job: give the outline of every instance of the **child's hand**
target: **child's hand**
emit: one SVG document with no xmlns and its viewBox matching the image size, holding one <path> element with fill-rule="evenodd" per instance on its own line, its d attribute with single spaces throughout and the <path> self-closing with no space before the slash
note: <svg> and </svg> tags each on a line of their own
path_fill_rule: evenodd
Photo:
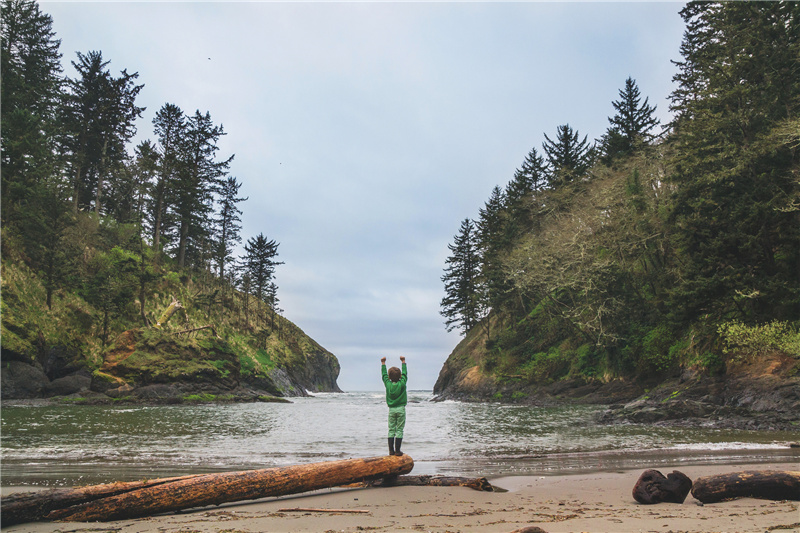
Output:
<svg viewBox="0 0 800 533">
<path fill-rule="evenodd" d="M 402 356 L 400 358 L 401 363 L 405 363 L 405 358 L 406 357 Z"/>
<path fill-rule="evenodd" d="M 382 357 L 381 359 L 381 363 L 384 364 L 386 363 L 386 357 Z"/>
</svg>

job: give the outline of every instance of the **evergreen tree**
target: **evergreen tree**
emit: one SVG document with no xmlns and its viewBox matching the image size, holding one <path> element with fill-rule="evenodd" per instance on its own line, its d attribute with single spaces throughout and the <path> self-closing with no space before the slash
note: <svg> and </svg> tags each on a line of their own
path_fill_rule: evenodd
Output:
<svg viewBox="0 0 800 533">
<path fill-rule="evenodd" d="M 102 329 L 100 337 L 104 347 L 108 339 L 112 322 L 115 318 L 125 315 L 128 309 L 132 309 L 137 287 L 139 282 L 138 278 L 140 259 L 134 254 L 119 247 L 115 247 L 107 252 L 99 252 L 89 261 L 89 275 L 87 283 L 83 286 L 83 295 L 86 300 L 93 304 L 100 313 Z"/>
<path fill-rule="evenodd" d="M 506 209 L 506 195 L 499 186 L 495 186 L 489 199 L 479 211 L 479 218 L 476 225 L 476 232 L 477 248 L 481 266 L 480 272 L 481 282 L 486 288 L 487 307 L 497 309 L 505 298 L 505 279 L 502 272 L 502 257 L 508 250 L 510 246 L 507 229 L 508 217 Z"/>
<path fill-rule="evenodd" d="M 53 177 L 58 163 L 54 157 L 55 138 L 57 127 L 55 115 L 59 100 L 61 85 L 60 43 L 52 29 L 52 17 L 41 12 L 37 3 L 30 0 L 3 0 L 2 5 L 2 23 L 0 27 L 0 80 L 2 84 L 2 105 L 0 109 L 0 121 L 2 125 L 0 144 L 2 171 L 1 207 L 3 224 L 7 224 L 17 211 L 16 204 L 23 202 L 28 210 L 32 208 L 28 195 L 33 192 L 34 187 Z"/>
<path fill-rule="evenodd" d="M 206 267 L 205 260 L 210 248 L 210 239 L 213 229 L 210 224 L 212 217 L 214 193 L 228 169 L 233 157 L 220 161 L 216 160 L 217 142 L 224 133 L 223 127 L 214 125 L 208 112 L 203 115 L 198 111 L 187 120 L 185 142 L 182 143 L 182 154 L 175 186 L 176 200 L 175 208 L 179 224 L 177 259 L 179 269 L 187 265 L 187 256 L 196 268 Z"/>
<path fill-rule="evenodd" d="M 242 212 L 237 205 L 249 198 L 238 197 L 238 192 L 241 186 L 235 177 L 228 177 L 222 184 L 219 197 L 220 210 L 217 219 L 215 254 L 220 279 L 224 278 L 225 265 L 231 262 L 234 246 L 241 242 L 241 221 L 240 216 Z"/>
<path fill-rule="evenodd" d="M 170 194 L 178 179 L 178 175 L 181 159 L 181 147 L 186 135 L 186 119 L 182 110 L 177 105 L 166 103 L 156 114 L 153 120 L 154 132 L 157 137 L 157 169 L 155 181 L 153 185 L 148 208 L 152 232 L 153 247 L 157 254 L 160 253 L 164 236 L 168 234 L 172 226 L 169 207 L 174 194 Z"/>
<path fill-rule="evenodd" d="M 547 158 L 549 169 L 548 184 L 553 187 L 580 179 L 586 175 L 594 160 L 594 146 L 588 144 L 586 135 L 582 140 L 579 140 L 579 133 L 567 124 L 558 127 L 556 140 L 551 140 L 545 133 L 545 140 L 543 148 Z"/>
<path fill-rule="evenodd" d="M 611 102 L 617 113 L 608 119 L 611 125 L 601 140 L 602 161 L 608 165 L 614 158 L 631 154 L 641 146 L 648 144 L 653 141 L 654 135 L 650 132 L 659 124 L 659 120 L 653 115 L 657 107 L 648 105 L 648 97 L 642 103 L 640 91 L 633 78 L 628 77 L 625 83 L 625 88 L 619 91 L 620 100 Z"/>
<path fill-rule="evenodd" d="M 284 263 L 275 261 L 278 254 L 279 243 L 273 240 L 269 240 L 261 233 L 255 237 L 248 240 L 244 247 L 246 254 L 243 259 L 243 264 L 251 289 L 251 293 L 259 302 L 266 301 L 270 284 L 277 266 Z"/>
<path fill-rule="evenodd" d="M 448 332 L 458 327 L 464 334 L 479 322 L 483 315 L 484 303 L 478 281 L 481 266 L 478 253 L 478 244 L 474 223 L 468 218 L 462 222 L 459 232 L 454 238 L 454 243 L 447 246 L 453 255 L 447 258 L 445 272 L 441 279 L 445 286 L 445 295 L 441 302 L 441 315 L 446 318 L 445 325 Z"/>
<path fill-rule="evenodd" d="M 514 179 L 510 182 L 506 188 L 506 193 L 509 207 L 514 205 L 524 198 L 531 195 L 535 191 L 542 189 L 547 184 L 546 163 L 534 146 L 527 155 L 520 168 L 515 171 Z"/>
<path fill-rule="evenodd" d="M 798 197 L 798 147 L 779 135 L 787 121 L 797 120 L 800 100 L 800 4 L 793 2 L 691 2 L 680 12 L 687 25 L 675 79 L 679 87 L 672 93 L 672 108 L 677 114 L 673 127 L 677 155 L 673 183 L 677 188 L 671 212 L 678 246 L 685 256 L 680 283 L 672 296 L 686 312 L 677 317 L 684 320 L 704 316 L 714 318 L 737 316 L 743 321 L 800 316 L 800 213 L 790 203 Z"/>
<path fill-rule="evenodd" d="M 77 79 L 67 79 L 68 92 L 65 96 L 62 119 L 65 129 L 61 144 L 69 159 L 73 185 L 73 202 L 76 209 L 87 209 L 93 204 L 95 214 L 103 213 L 103 192 L 109 179 L 113 179 L 114 172 L 119 169 L 126 157 L 126 144 L 136 133 L 135 122 L 145 108 L 135 106 L 135 100 L 143 85 L 134 85 L 138 73 L 129 74 L 123 69 L 119 78 L 114 78 L 107 69 L 109 61 L 104 61 L 100 51 L 91 51 L 87 54 L 77 53 L 78 61 L 71 62 L 78 74 Z"/>
<path fill-rule="evenodd" d="M 506 236 L 503 241 L 508 245 L 515 241 L 525 232 L 530 230 L 532 220 L 531 211 L 535 192 L 543 189 L 547 182 L 547 170 L 544 158 L 533 148 L 526 157 L 520 169 L 515 170 L 514 178 L 505 187 L 505 202 L 506 220 L 505 224 Z"/>
</svg>

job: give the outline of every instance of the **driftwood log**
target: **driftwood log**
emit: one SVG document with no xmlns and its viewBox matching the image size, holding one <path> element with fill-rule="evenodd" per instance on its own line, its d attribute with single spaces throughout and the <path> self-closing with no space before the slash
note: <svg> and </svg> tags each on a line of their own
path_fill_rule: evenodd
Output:
<svg viewBox="0 0 800 533">
<path fill-rule="evenodd" d="M 732 473 L 700 477 L 695 481 L 691 491 L 694 498 L 704 503 L 714 503 L 726 500 L 744 497 L 775 500 L 800 500 L 800 471 L 744 471 Z"/>
<path fill-rule="evenodd" d="M 457 486 L 466 487 L 480 491 L 499 492 L 503 490 L 492 486 L 485 477 L 477 478 L 423 475 L 416 476 L 406 475 L 395 477 L 386 477 L 369 483 L 370 486 L 381 487 L 408 486 Z"/>
<path fill-rule="evenodd" d="M 181 476 L 183 477 L 164 478 L 144 481 L 126 482 L 121 482 L 72 488 L 54 489 L 31 492 L 14 493 L 0 498 L 0 505 L 2 509 L 0 515 L 0 526 L 5 527 L 16 524 L 41 520 L 51 511 L 68 507 L 144 488 L 151 487 L 196 476 Z"/>
<path fill-rule="evenodd" d="M 642 504 L 653 504 L 665 502 L 678 503 L 683 503 L 692 488 L 692 481 L 684 474 L 678 471 L 674 471 L 665 477 L 662 473 L 656 470 L 646 470 L 641 474 L 632 491 L 633 498 L 638 502 Z"/>
<path fill-rule="evenodd" d="M 103 496 L 82 503 L 61 505 L 57 508 L 49 504 L 41 508 L 46 512 L 39 515 L 17 516 L 18 522 L 45 520 L 78 521 L 106 521 L 138 518 L 163 513 L 224 503 L 306 492 L 389 476 L 398 476 L 410 472 L 413 467 L 413 459 L 407 455 L 336 461 L 257 470 L 188 476 L 142 487 L 134 487 L 121 493 Z M 11 524 L 6 524 L 6 498 L 2 499 L 3 526 Z"/>
</svg>

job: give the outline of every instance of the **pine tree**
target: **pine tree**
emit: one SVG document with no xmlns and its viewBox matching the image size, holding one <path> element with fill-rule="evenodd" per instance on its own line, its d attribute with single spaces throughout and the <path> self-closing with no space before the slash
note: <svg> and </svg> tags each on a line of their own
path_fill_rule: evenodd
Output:
<svg viewBox="0 0 800 533">
<path fill-rule="evenodd" d="M 546 155 L 549 168 L 548 184 L 552 187 L 578 180 L 584 177 L 593 163 L 595 150 L 593 145 L 589 145 L 586 136 L 580 141 L 578 132 L 567 124 L 558 127 L 556 141 L 551 140 L 546 134 L 543 149 Z"/>
<path fill-rule="evenodd" d="M 625 88 L 619 91 L 620 100 L 611 102 L 617 113 L 608 119 L 611 125 L 601 140 L 602 161 L 607 164 L 618 157 L 632 154 L 635 150 L 644 145 L 651 143 L 654 138 L 652 131 L 660 122 L 654 115 L 656 107 L 649 105 L 647 97 L 642 103 L 640 91 L 635 81 L 629 77 L 625 83 Z"/>
<path fill-rule="evenodd" d="M 162 241 L 172 228 L 171 211 L 171 201 L 177 201 L 173 189 L 176 185 L 181 161 L 182 145 L 185 141 L 186 131 L 186 119 L 182 110 L 177 105 L 166 103 L 156 114 L 153 120 L 154 132 L 157 137 L 157 176 L 153 185 L 148 208 L 152 232 L 153 247 L 157 255 L 161 251 Z"/>
<path fill-rule="evenodd" d="M 681 49 L 682 60 L 676 63 L 680 70 L 674 79 L 679 85 L 670 97 L 677 116 L 673 125 L 676 156 L 673 186 L 677 186 L 671 216 L 678 244 L 686 259 L 672 298 L 687 312 L 678 319 L 693 319 L 701 315 L 715 318 L 736 316 L 743 321 L 800 316 L 800 213 L 790 203 L 800 194 L 798 148 L 779 135 L 788 121 L 797 120 L 800 100 L 800 4 L 792 2 L 691 2 L 680 12 L 687 25 Z"/>
<path fill-rule="evenodd" d="M 509 233 L 507 229 L 508 221 L 507 202 L 505 194 L 499 186 L 495 186 L 489 199 L 479 211 L 479 218 L 476 225 L 476 232 L 477 248 L 480 259 L 481 267 L 480 271 L 481 283 L 486 289 L 487 307 L 494 309 L 500 306 L 505 297 L 506 284 L 502 269 L 502 257 L 510 248 Z"/>
<path fill-rule="evenodd" d="M 77 53 L 78 61 L 71 62 L 78 74 L 77 79 L 67 79 L 68 91 L 65 95 L 62 120 L 65 127 L 62 143 L 63 149 L 68 155 L 72 174 L 73 192 L 73 202 L 76 210 L 89 208 L 93 203 L 93 209 L 98 215 L 103 213 L 103 195 L 107 180 L 112 179 L 126 157 L 126 144 L 136 134 L 135 121 L 145 109 L 135 105 L 135 100 L 143 85 L 134 85 L 138 73 L 130 74 L 123 70 L 119 78 L 114 78 L 107 69 L 110 61 L 104 61 L 100 51 L 91 51 L 87 54 Z"/>
<path fill-rule="evenodd" d="M 2 125 L 0 144 L 2 171 L 1 207 L 3 224 L 7 224 L 17 212 L 17 203 L 24 204 L 31 210 L 29 195 L 38 184 L 53 180 L 59 163 L 55 158 L 55 140 L 58 124 L 55 118 L 62 84 L 60 43 L 52 29 L 52 17 L 41 12 L 37 3 L 30 0 L 4 0 L 2 4 L 2 23 L 0 27 L 0 80 L 2 84 L 2 105 L 0 109 L 0 121 Z"/>
<path fill-rule="evenodd" d="M 231 261 L 235 244 L 241 243 L 240 230 L 241 232 L 240 217 L 242 211 L 238 208 L 238 204 L 249 199 L 245 197 L 238 197 L 238 192 L 241 186 L 235 177 L 228 177 L 222 184 L 219 194 L 220 211 L 216 220 L 217 226 L 216 230 L 215 259 L 217 264 L 219 278 L 224 279 L 225 265 Z"/>
<path fill-rule="evenodd" d="M 213 207 L 214 193 L 228 169 L 234 156 L 219 162 L 216 157 L 218 139 L 225 134 L 222 126 L 214 125 L 208 112 L 204 114 L 197 111 L 187 120 L 185 140 L 182 144 L 181 160 L 174 190 L 176 197 L 175 209 L 179 223 L 177 258 L 178 268 L 187 267 L 187 257 L 197 269 L 206 267 L 206 257 L 210 247 L 210 240 L 213 229 L 210 224 Z"/>
<path fill-rule="evenodd" d="M 467 218 L 462 222 L 459 232 L 454 238 L 454 243 L 447 246 L 452 254 L 447 258 L 445 272 L 441 279 L 445 286 L 445 295 L 442 300 L 440 314 L 446 318 L 445 325 L 448 332 L 458 327 L 464 334 L 478 323 L 482 317 L 484 308 L 484 301 L 478 281 L 480 270 L 480 264 L 475 227 L 473 222 Z"/>
<path fill-rule="evenodd" d="M 275 261 L 278 254 L 279 243 L 273 240 L 269 240 L 261 233 L 255 237 L 248 240 L 244 247 L 246 254 L 242 261 L 245 271 L 248 276 L 252 294 L 259 302 L 266 301 L 270 284 L 277 266 L 284 263 Z"/>
<path fill-rule="evenodd" d="M 532 220 L 531 211 L 535 192 L 543 189 L 547 182 L 547 170 L 544 158 L 533 148 L 526 157 L 521 167 L 515 171 L 514 177 L 507 185 L 505 189 L 505 208 L 506 220 L 505 225 L 506 235 L 503 239 L 507 246 L 518 239 L 521 235 L 530 230 Z"/>
</svg>

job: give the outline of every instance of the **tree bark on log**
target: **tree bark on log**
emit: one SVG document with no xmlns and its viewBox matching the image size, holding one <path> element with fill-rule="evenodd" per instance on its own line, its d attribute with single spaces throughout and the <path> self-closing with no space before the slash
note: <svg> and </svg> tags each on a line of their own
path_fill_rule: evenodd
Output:
<svg viewBox="0 0 800 533">
<path fill-rule="evenodd" d="M 422 475 L 416 476 L 405 475 L 396 477 L 388 477 L 370 483 L 371 486 L 380 487 L 409 486 L 460 486 L 470 488 L 474 490 L 491 492 L 498 491 L 497 488 L 492 486 L 485 477 L 477 478 L 440 476 Z"/>
<path fill-rule="evenodd" d="M 182 477 L 163 478 L 151 480 L 130 482 L 121 482 L 73 488 L 55 489 L 32 492 L 13 493 L 0 498 L 0 527 L 5 527 L 17 524 L 41 520 L 52 511 L 136 490 L 164 484 L 189 478 L 195 476 L 180 476 Z"/>
<path fill-rule="evenodd" d="M 173 296 L 171 302 L 167 308 L 153 327 L 157 329 L 161 329 L 178 310 L 183 309 L 183 307 L 179 301 Z"/>
<path fill-rule="evenodd" d="M 692 488 L 692 481 L 684 474 L 678 471 L 674 471 L 665 477 L 662 473 L 656 470 L 646 470 L 641 474 L 632 491 L 633 498 L 639 503 L 644 504 L 653 504 L 665 502 L 678 503 L 683 503 Z"/>
<path fill-rule="evenodd" d="M 695 481 L 691 491 L 693 496 L 703 503 L 714 503 L 735 498 L 746 497 L 775 500 L 800 500 L 800 471 L 744 471 L 732 473 L 700 477 Z"/>
<path fill-rule="evenodd" d="M 106 521 L 138 518 L 151 515 L 230 502 L 300 493 L 389 476 L 397 476 L 411 472 L 414 460 L 408 455 L 345 460 L 257 470 L 191 476 L 172 482 L 135 490 L 66 508 L 53 510 L 41 518 L 47 520 L 78 521 Z"/>
</svg>

